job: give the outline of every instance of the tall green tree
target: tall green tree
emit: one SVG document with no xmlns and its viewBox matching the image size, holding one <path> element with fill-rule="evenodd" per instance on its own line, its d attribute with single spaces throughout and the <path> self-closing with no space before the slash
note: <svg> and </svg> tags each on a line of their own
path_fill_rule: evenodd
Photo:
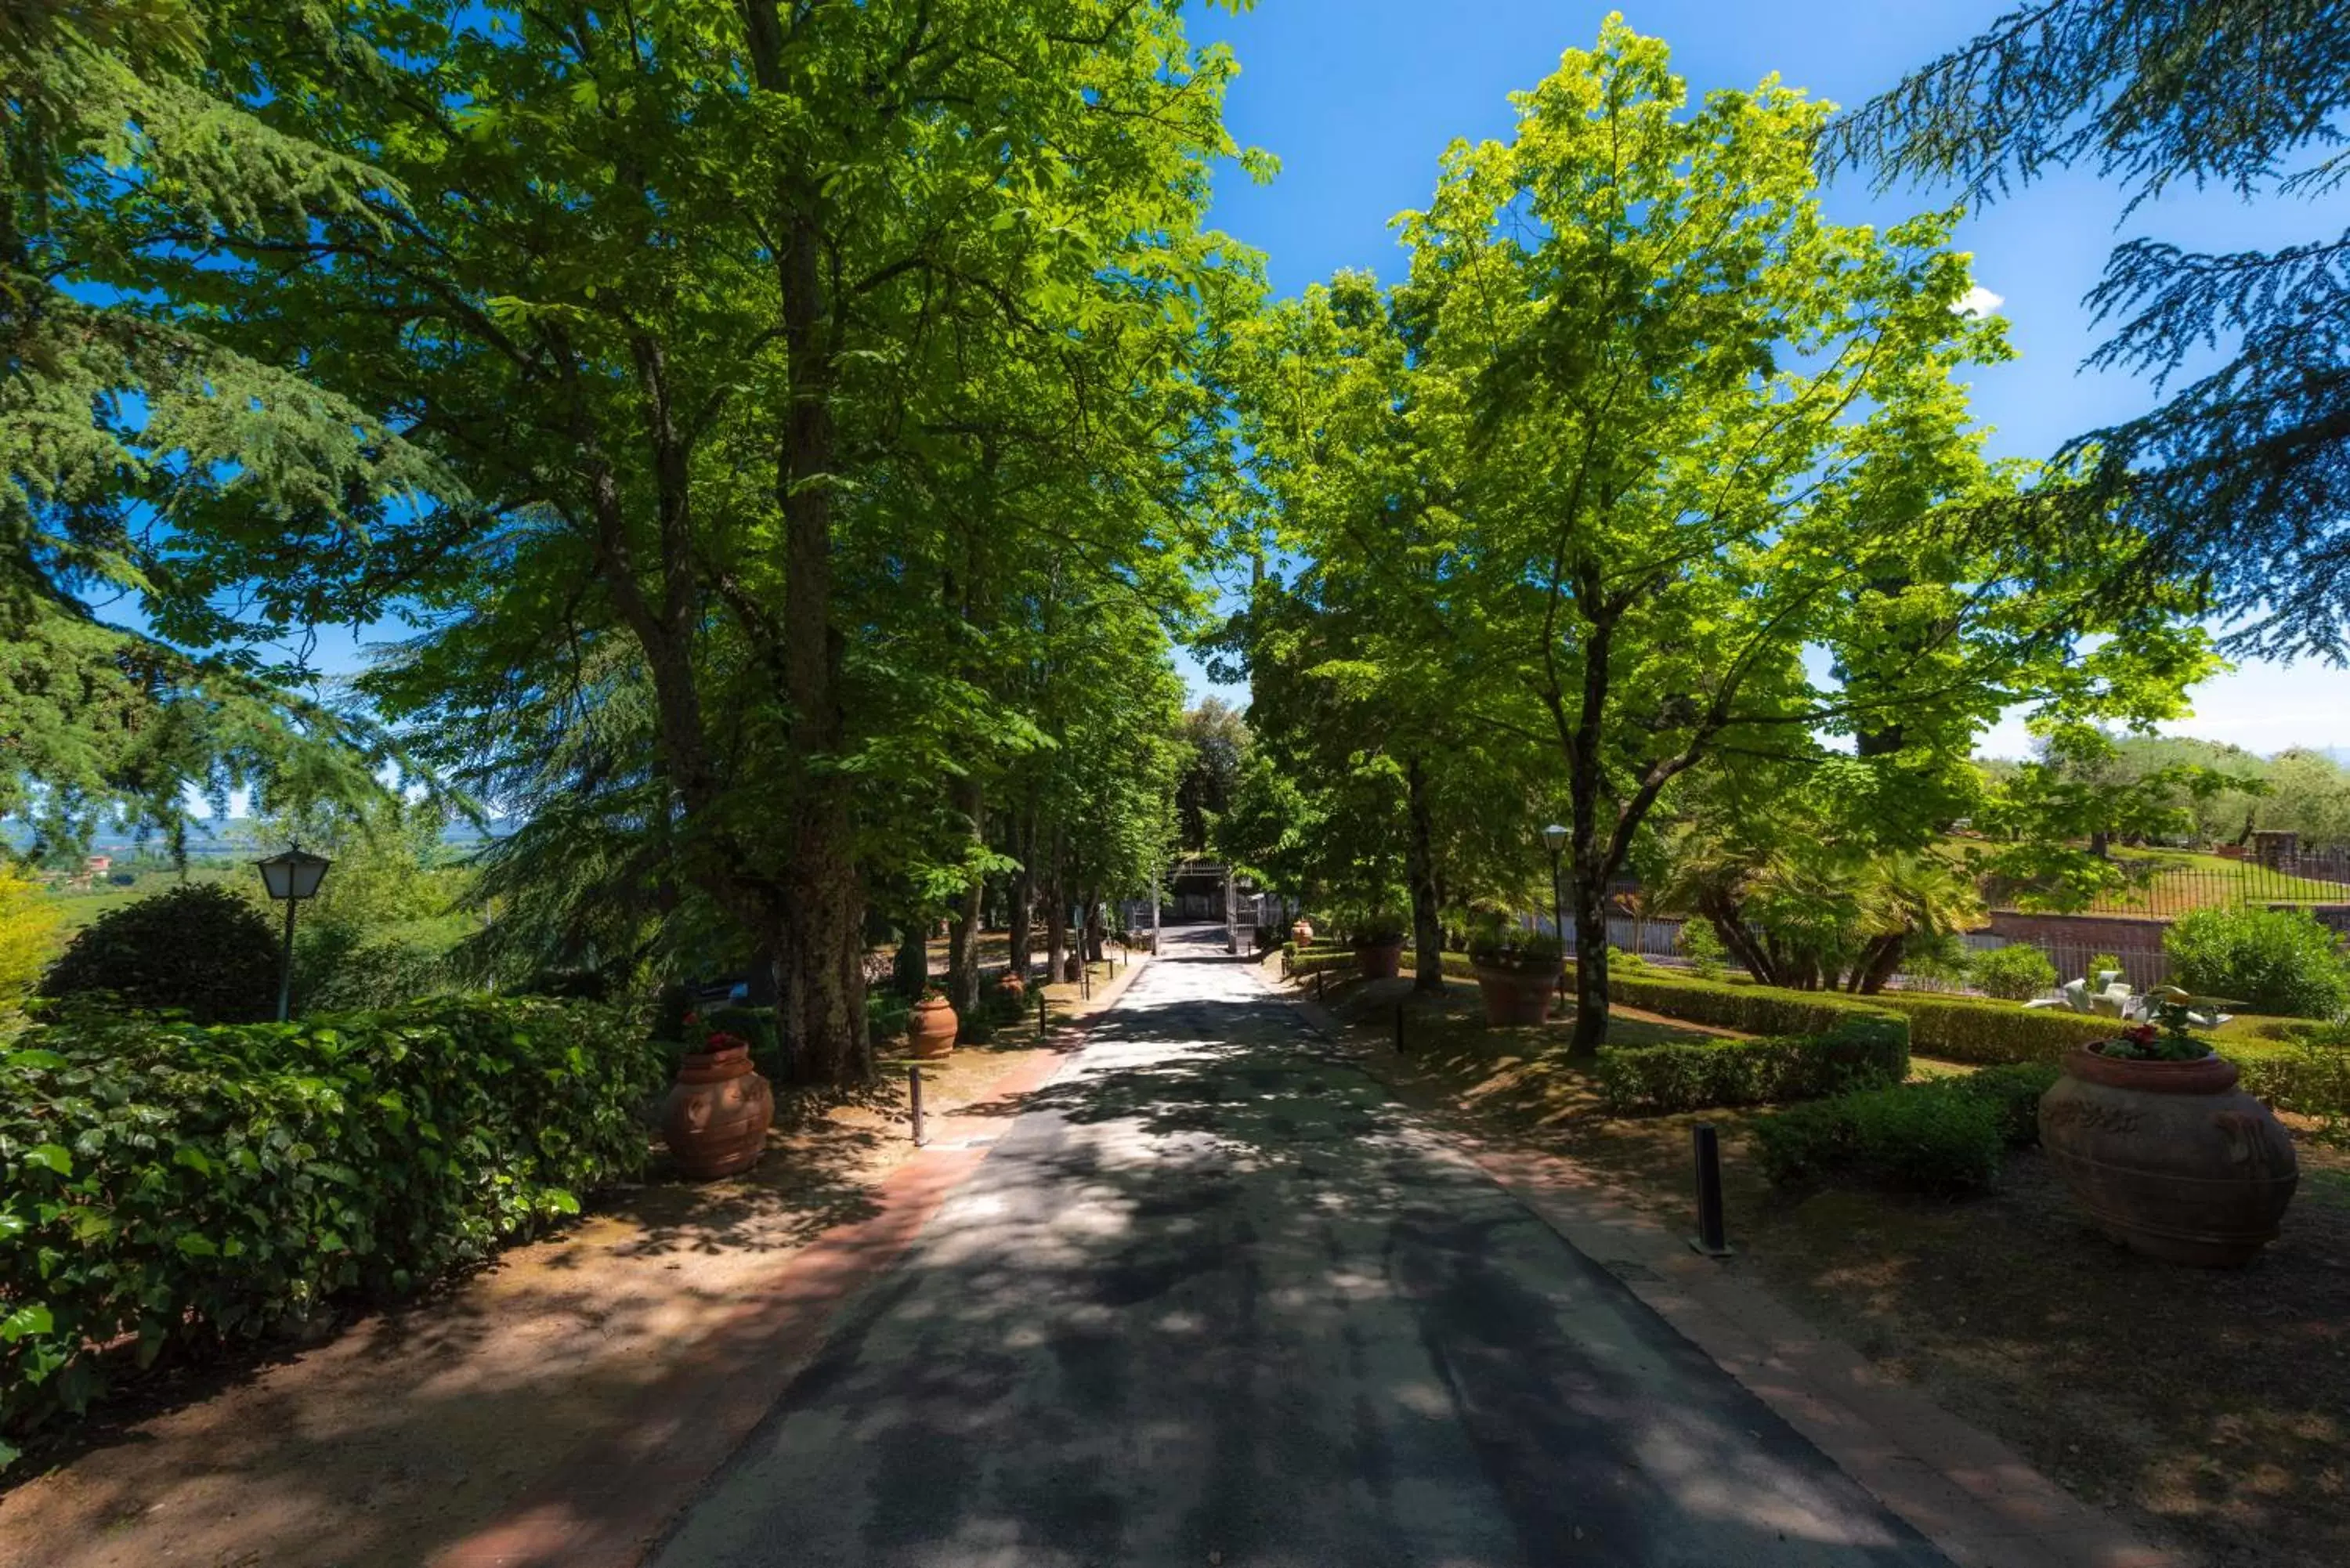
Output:
<svg viewBox="0 0 2350 1568">
<path fill-rule="evenodd" d="M 904 729 L 903 616 L 950 614 L 983 637 L 988 588 L 967 549 L 1031 505 L 983 484 L 991 438 L 1014 470 L 1036 432 L 976 429 L 972 413 L 1019 365 L 1035 381 L 1014 405 L 1045 427 L 1076 407 L 1097 454 L 1114 443 L 1128 460 L 1065 479 L 1032 516 L 1105 518 L 1142 483 L 1159 502 L 1121 539 L 1073 541 L 1100 572 L 1126 570 L 1183 484 L 1147 467 L 1171 455 L 1164 431 L 1133 429 L 1201 384 L 1185 361 L 1246 278 L 1201 225 L 1211 159 L 1235 151 L 1219 119 L 1229 58 L 1185 44 L 1173 5 L 1076 0 L 883 0 L 871 4 L 712 0 L 536 9 L 385 0 L 347 7 L 313 33 L 255 25 L 228 41 L 250 112 L 287 133 L 369 157 L 407 194 L 267 242 L 193 244 L 174 287 L 258 358 L 291 363 L 376 408 L 460 476 L 476 504 L 462 516 L 426 507 L 365 560 L 429 556 L 400 586 L 426 634 L 369 688 L 394 715 L 437 724 L 445 748 L 494 747 L 503 705 L 552 680 L 570 710 L 595 699 L 577 680 L 579 645 L 622 638 L 641 667 L 650 732 L 647 809 L 661 821 L 667 864 L 775 959 L 786 1036 L 801 1072 L 833 1082 L 866 1075 L 861 794 L 943 764 L 953 741 L 936 713 L 985 698 L 957 648 Z M 951 536 L 916 523 L 912 496 L 952 495 Z"/>
<path fill-rule="evenodd" d="M 366 404 L 340 397 L 293 366 L 246 354 L 168 296 L 180 266 L 164 247 L 302 234 L 312 226 L 400 210 L 400 192 L 365 159 L 279 130 L 242 106 L 213 67 L 221 43 L 254 13 L 231 0 L 7 0 L 0 5 L 0 813 L 30 819 L 47 845 L 73 846 L 99 822 L 124 818 L 183 843 L 192 797 L 224 811 L 233 790 L 264 784 L 284 798 L 366 799 L 399 751 L 361 712 L 317 687 L 304 659 L 310 629 L 356 614 L 364 600 L 310 563 L 340 556 L 420 488 L 456 494 L 448 476 Z M 267 574 L 222 576 L 225 557 L 274 563 Z"/>
<path fill-rule="evenodd" d="M 2178 681 L 2210 667 L 2178 593 L 2095 614 L 2083 607 L 2095 580 L 2040 574 L 2013 544 L 1944 526 L 1947 507 L 2006 493 L 2017 477 L 1984 462 L 1957 374 L 2006 352 L 2000 323 L 1965 314 L 1967 260 L 1948 247 L 1954 213 L 1929 214 L 1885 231 L 1830 224 L 1818 211 L 1812 151 L 1828 110 L 1776 82 L 1690 104 L 1662 46 L 1611 20 L 1598 42 L 1523 97 L 1512 139 L 1449 150 L 1433 205 L 1402 220 L 1412 267 L 1394 313 L 1410 325 L 1410 445 L 1450 466 L 1441 505 L 1426 507 L 1419 671 L 1448 693 L 1451 716 L 1545 754 L 1566 805 L 1578 977 L 1576 1048 L 1594 1049 L 1607 1031 L 1607 892 L 1675 780 L 1734 756 L 1804 760 L 1842 738 L 1889 792 L 1929 790 L 2006 703 L 2035 701 L 2139 719 L 2175 711 Z"/>
<path fill-rule="evenodd" d="M 2088 483 L 2033 493 L 2022 509 L 2056 549 L 2077 520 L 2117 513 L 2138 535 L 2137 574 L 2116 588 L 2126 593 L 2183 570 L 2207 576 L 2228 606 L 2248 615 L 2233 643 L 2246 651 L 2350 659 L 2350 231 L 2273 250 L 2203 251 L 2141 235 L 2116 245 L 2087 304 L 2112 330 L 2087 364 L 2150 377 L 2158 391 L 2190 378 L 2150 412 L 2074 437 L 2058 455 L 2059 466 L 2085 465 Z M 2039 0 L 1997 17 L 1981 33 L 1827 128 L 1825 162 L 1873 169 L 1882 188 L 1914 182 L 1951 188 L 1978 206 L 2058 169 L 2082 165 L 2118 182 L 2136 205 L 2178 187 L 2224 186 L 2244 200 L 2331 201 L 2350 177 L 2344 114 L 2350 109 L 2350 13 L 2330 0 Z M 2224 361 L 2208 373 L 2198 363 L 2215 347 Z"/>
</svg>

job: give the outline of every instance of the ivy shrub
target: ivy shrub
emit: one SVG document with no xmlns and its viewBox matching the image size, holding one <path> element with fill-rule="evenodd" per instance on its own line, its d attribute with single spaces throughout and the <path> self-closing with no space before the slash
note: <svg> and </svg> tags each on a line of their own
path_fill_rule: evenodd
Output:
<svg viewBox="0 0 2350 1568">
<path fill-rule="evenodd" d="M 2121 1020 L 2054 1009 L 2029 1009 L 2018 1003 L 1916 992 L 1886 992 L 1870 999 L 1880 1005 L 1901 1013 L 1909 1020 L 1911 1047 L 1918 1054 L 1943 1060 L 1988 1065 L 2020 1063 L 2055 1063 L 2072 1049 L 2115 1036 L 2121 1026 Z"/>
<path fill-rule="evenodd" d="M 1969 971 L 1974 984 L 1990 997 L 2020 1002 L 2039 997 L 2054 988 L 2058 981 L 2054 962 L 2038 949 L 2026 944 L 2015 943 L 1973 954 L 1969 962 Z"/>
<path fill-rule="evenodd" d="M 1907 1024 L 1898 1016 L 1877 1014 L 1842 1020 L 1829 1032 L 1815 1035 L 1677 1043 L 1640 1047 L 1602 1047 L 1597 1064 L 1599 1085 L 1610 1112 L 1620 1115 L 1641 1111 L 1670 1112 L 1805 1099 L 1902 1081 L 1909 1070 Z"/>
<path fill-rule="evenodd" d="M 343 1292 L 377 1298 L 411 1292 L 555 1215 L 577 1211 L 580 1194 L 640 1171 L 650 1150 L 643 1109 L 667 1077 L 667 1053 L 617 1011 L 584 1002 L 473 997 L 283 1025 L 209 1026 L 80 1008 L 28 1033 L 0 1056 L 0 1438 L 88 1405 L 113 1378 L 170 1349 L 193 1352 L 265 1333 Z"/>
<path fill-rule="evenodd" d="M 2251 1012 L 2324 1019 L 2335 1018 L 2350 1007 L 2350 980 L 2336 934 L 2308 913 L 2297 909 L 2204 909 L 2183 915 L 2167 929 L 2163 944 L 2171 960 L 2174 983 L 2198 994 L 2226 998 Z"/>
<path fill-rule="evenodd" d="M 219 883 L 190 883 L 107 911 L 78 934 L 42 979 L 39 994 L 52 999 L 109 992 L 130 1008 L 182 1011 L 199 1024 L 259 1022 L 275 1014 L 282 959 L 277 933 L 253 903 Z"/>
<path fill-rule="evenodd" d="M 2063 1075 L 2061 1067 L 2047 1063 L 2025 1063 L 1988 1067 L 1961 1078 L 1943 1081 L 1991 1106 L 2008 1147 L 2035 1147 L 2039 1142 L 2038 1110 L 2040 1100 Z"/>
</svg>

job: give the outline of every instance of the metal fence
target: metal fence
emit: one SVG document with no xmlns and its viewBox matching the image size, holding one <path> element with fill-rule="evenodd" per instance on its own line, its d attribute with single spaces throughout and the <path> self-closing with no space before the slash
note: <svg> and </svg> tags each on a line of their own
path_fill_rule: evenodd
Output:
<svg viewBox="0 0 2350 1568">
<path fill-rule="evenodd" d="M 2020 943 L 2036 948 L 2052 960 L 2059 984 L 2088 974 L 2093 959 L 2116 959 L 2132 985 L 2140 989 L 2168 982 L 2171 975 L 2169 954 L 2157 947 L 2102 947 L 2088 943 L 2041 940 L 1971 932 L 1962 938 L 1970 952 L 1989 950 Z M 1684 920 L 1673 918 L 1616 914 L 1608 919 L 1608 946 L 1617 951 L 1637 954 L 1648 962 L 1685 969 L 1689 962 L 1679 943 Z M 1898 972 L 1888 981 L 1888 989 L 1981 993 L 1944 975 Z M 1546 915 L 1523 917 L 1522 923 L 1529 929 L 1550 930 L 1553 924 Z M 1564 934 L 1563 942 L 1570 955 L 1577 949 L 1572 928 Z M 1733 961 L 1725 960 L 1725 967 L 1742 973 Z"/>
<path fill-rule="evenodd" d="M 2127 888 L 2096 897 L 2084 912 L 2172 918 L 2200 909 L 2299 905 L 2350 904 L 2350 857 L 2339 851 L 2258 861 L 2167 860 L 2158 855 L 2119 862 L 2131 879 Z M 1985 894 L 1994 909 L 2016 909 L 2029 904 L 2030 888 L 1988 878 Z"/>
</svg>

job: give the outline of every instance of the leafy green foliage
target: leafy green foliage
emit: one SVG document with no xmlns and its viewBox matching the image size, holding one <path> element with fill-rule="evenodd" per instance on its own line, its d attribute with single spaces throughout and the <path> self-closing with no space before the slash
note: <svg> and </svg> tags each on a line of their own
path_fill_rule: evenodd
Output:
<svg viewBox="0 0 2350 1568">
<path fill-rule="evenodd" d="M 1692 919 L 1684 922 L 1676 936 L 1676 945 L 1690 962 L 1692 971 L 1699 979 L 1711 981 L 1722 979 L 1727 950 L 1709 920 Z"/>
<path fill-rule="evenodd" d="M 2350 962 L 2345 962 L 2339 936 L 2304 911 L 2248 909 L 2201 909 L 2181 917 L 2165 931 L 2164 943 L 2178 984 L 2189 992 L 2227 1000 L 2258 1012 L 2329 1019 L 2350 1010 Z"/>
<path fill-rule="evenodd" d="M 2025 1009 L 2012 1002 L 1914 992 L 1887 992 L 1873 1000 L 1909 1019 L 1912 1049 L 1921 1055 L 1947 1061 L 1986 1064 L 2056 1063 L 2068 1052 L 2112 1037 L 2120 1021 L 2059 1011 Z"/>
<path fill-rule="evenodd" d="M 641 1110 L 666 1078 L 665 1053 L 619 1012 L 585 1003 L 470 999 L 294 1024 L 203 1027 L 81 1010 L 30 1033 L 0 1056 L 0 1300 L 8 1309 L 0 1339 L 0 1430 L 19 1430 L 58 1412 L 80 1413 L 130 1361 L 143 1367 L 167 1348 L 195 1349 L 259 1334 L 345 1291 L 373 1296 L 409 1293 L 555 1216 L 577 1212 L 581 1195 L 641 1170 L 650 1147 Z M 137 1346 L 129 1357 L 109 1347 L 127 1334 Z"/>
<path fill-rule="evenodd" d="M 2206 571 L 2230 602 L 2250 610 L 2237 641 L 2249 649 L 2311 651 L 2340 661 L 2350 620 L 2350 544 L 2339 499 L 2350 472 L 2350 430 L 2340 418 L 2350 366 L 2343 337 L 2311 325 L 2340 321 L 2350 308 L 2350 274 L 2340 265 L 2350 237 L 2324 237 L 2270 252 L 2199 253 L 2142 236 L 2117 245 L 2090 304 L 2118 327 L 2088 362 L 2164 382 L 2192 367 L 2198 378 L 2150 413 L 2075 437 L 2064 452 L 2092 465 L 2085 490 L 2041 497 L 2051 549 L 2067 547 L 2066 524 L 2112 504 L 2143 539 L 2138 575 Z M 1829 128 L 1823 161 L 1874 166 L 1884 187 L 1907 180 L 1960 192 L 1975 205 L 2075 162 L 2118 180 L 2136 203 L 2178 185 L 2224 184 L 2246 200 L 2267 194 L 2327 202 L 2350 177 L 2340 126 L 2350 103 L 2350 19 L 2330 0 L 2116 0 L 2109 4 L 2037 4 L 2011 13 Z M 2217 345 L 2222 360 L 2208 371 L 2201 362 Z"/>
<path fill-rule="evenodd" d="M 2039 1142 L 2037 1113 L 2040 1100 L 2063 1075 L 2061 1067 L 2052 1063 L 2021 1063 L 1986 1067 L 1955 1081 L 1956 1087 L 1993 1106 L 2005 1143 L 2012 1147 L 2033 1147 Z"/>
<path fill-rule="evenodd" d="M 1900 1018 L 1881 1016 L 1847 1019 L 1822 1034 L 1601 1048 L 1597 1062 L 1600 1088 L 1611 1113 L 1678 1112 L 1711 1107 L 1803 1100 L 1902 1081 L 1908 1072 L 1908 1032 Z"/>
<path fill-rule="evenodd" d="M 251 902 L 219 883 L 190 883 L 105 912 L 78 934 L 41 981 L 41 995 L 58 999 L 95 992 L 113 992 L 130 1008 L 182 1011 L 199 1023 L 241 1023 L 272 1015 L 280 981 L 281 956 L 278 937 Z"/>
<path fill-rule="evenodd" d="M 1652 971 L 1624 976 L 1614 989 L 1624 1003 L 1667 1016 L 1761 1035 L 1827 1034 L 1856 1020 L 1887 1017 L 1887 997 L 1861 999 L 1833 992 L 1811 992 L 1688 977 Z"/>
<path fill-rule="evenodd" d="M 1480 967 L 1548 974 L 1558 970 L 1563 950 L 1559 940 L 1551 933 L 1501 922 L 1484 924 L 1472 935 L 1468 950 L 1471 961 Z"/>
<path fill-rule="evenodd" d="M 1997 1178 L 2008 1120 L 2001 1098 L 1939 1083 L 1887 1087 L 1796 1106 L 1758 1120 L 1753 1128 L 1756 1158 L 1769 1179 L 1777 1185 L 1844 1179 L 1941 1195 L 1956 1195 L 1987 1189 Z"/>
<path fill-rule="evenodd" d="M 1971 955 L 1968 970 L 1974 984 L 1991 997 L 2019 1002 L 2041 996 L 2055 985 L 2057 978 L 2054 963 L 2042 950 L 2028 944 L 2013 943 Z"/>
</svg>

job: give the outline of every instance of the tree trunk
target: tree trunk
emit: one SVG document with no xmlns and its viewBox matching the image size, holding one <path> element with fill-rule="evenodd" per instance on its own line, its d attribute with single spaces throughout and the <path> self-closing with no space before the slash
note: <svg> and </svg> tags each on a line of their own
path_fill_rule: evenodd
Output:
<svg viewBox="0 0 2350 1568">
<path fill-rule="evenodd" d="M 1105 956 L 1104 939 L 1105 935 L 1100 897 L 1097 891 L 1088 890 L 1085 895 L 1082 914 L 1082 933 L 1084 956 L 1087 962 L 1099 962 Z"/>
<path fill-rule="evenodd" d="M 929 983 L 929 955 L 923 923 L 910 917 L 900 927 L 900 938 L 892 972 L 892 987 L 909 1001 L 918 1000 Z"/>
<path fill-rule="evenodd" d="M 1594 1055 L 1606 1039 L 1608 1016 L 1607 965 L 1608 951 L 1605 876 L 1588 876 L 1579 863 L 1571 897 L 1576 940 L 1575 976 L 1576 1012 L 1569 1050 L 1575 1055 Z"/>
<path fill-rule="evenodd" d="M 1431 814 L 1421 762 L 1415 756 L 1408 763 L 1406 773 L 1409 829 L 1407 845 L 1407 873 L 1411 893 L 1416 958 L 1415 992 L 1440 992 L 1444 989 L 1440 902 L 1433 862 Z"/>
<path fill-rule="evenodd" d="M 1009 882 L 1007 935 L 1008 956 L 1010 971 L 1025 979 L 1030 975 L 1033 959 L 1032 946 L 1036 880 L 1034 866 L 1035 835 L 1033 815 L 1024 814 L 1014 818 L 1010 853 L 1018 865 Z"/>
<path fill-rule="evenodd" d="M 1852 989 L 1861 994 L 1877 994 L 1898 971 L 1907 952 L 1908 934 L 1887 934 L 1873 939 L 1855 970 Z"/>
<path fill-rule="evenodd" d="M 976 946 L 984 892 L 984 881 L 975 876 L 958 899 L 951 918 L 949 944 L 947 991 L 949 1002 L 962 1018 L 976 1018 L 980 998 Z M 967 818 L 972 850 L 983 847 L 983 793 L 978 779 L 967 774 L 954 780 L 949 791 L 953 810 Z"/>
<path fill-rule="evenodd" d="M 1046 981 L 1049 984 L 1060 981 L 1068 950 L 1068 903 L 1060 856 L 1060 830 L 1056 827 L 1052 831 L 1050 850 L 1045 861 L 1045 896 L 1047 901 L 1045 920 L 1047 942 Z"/>
</svg>

